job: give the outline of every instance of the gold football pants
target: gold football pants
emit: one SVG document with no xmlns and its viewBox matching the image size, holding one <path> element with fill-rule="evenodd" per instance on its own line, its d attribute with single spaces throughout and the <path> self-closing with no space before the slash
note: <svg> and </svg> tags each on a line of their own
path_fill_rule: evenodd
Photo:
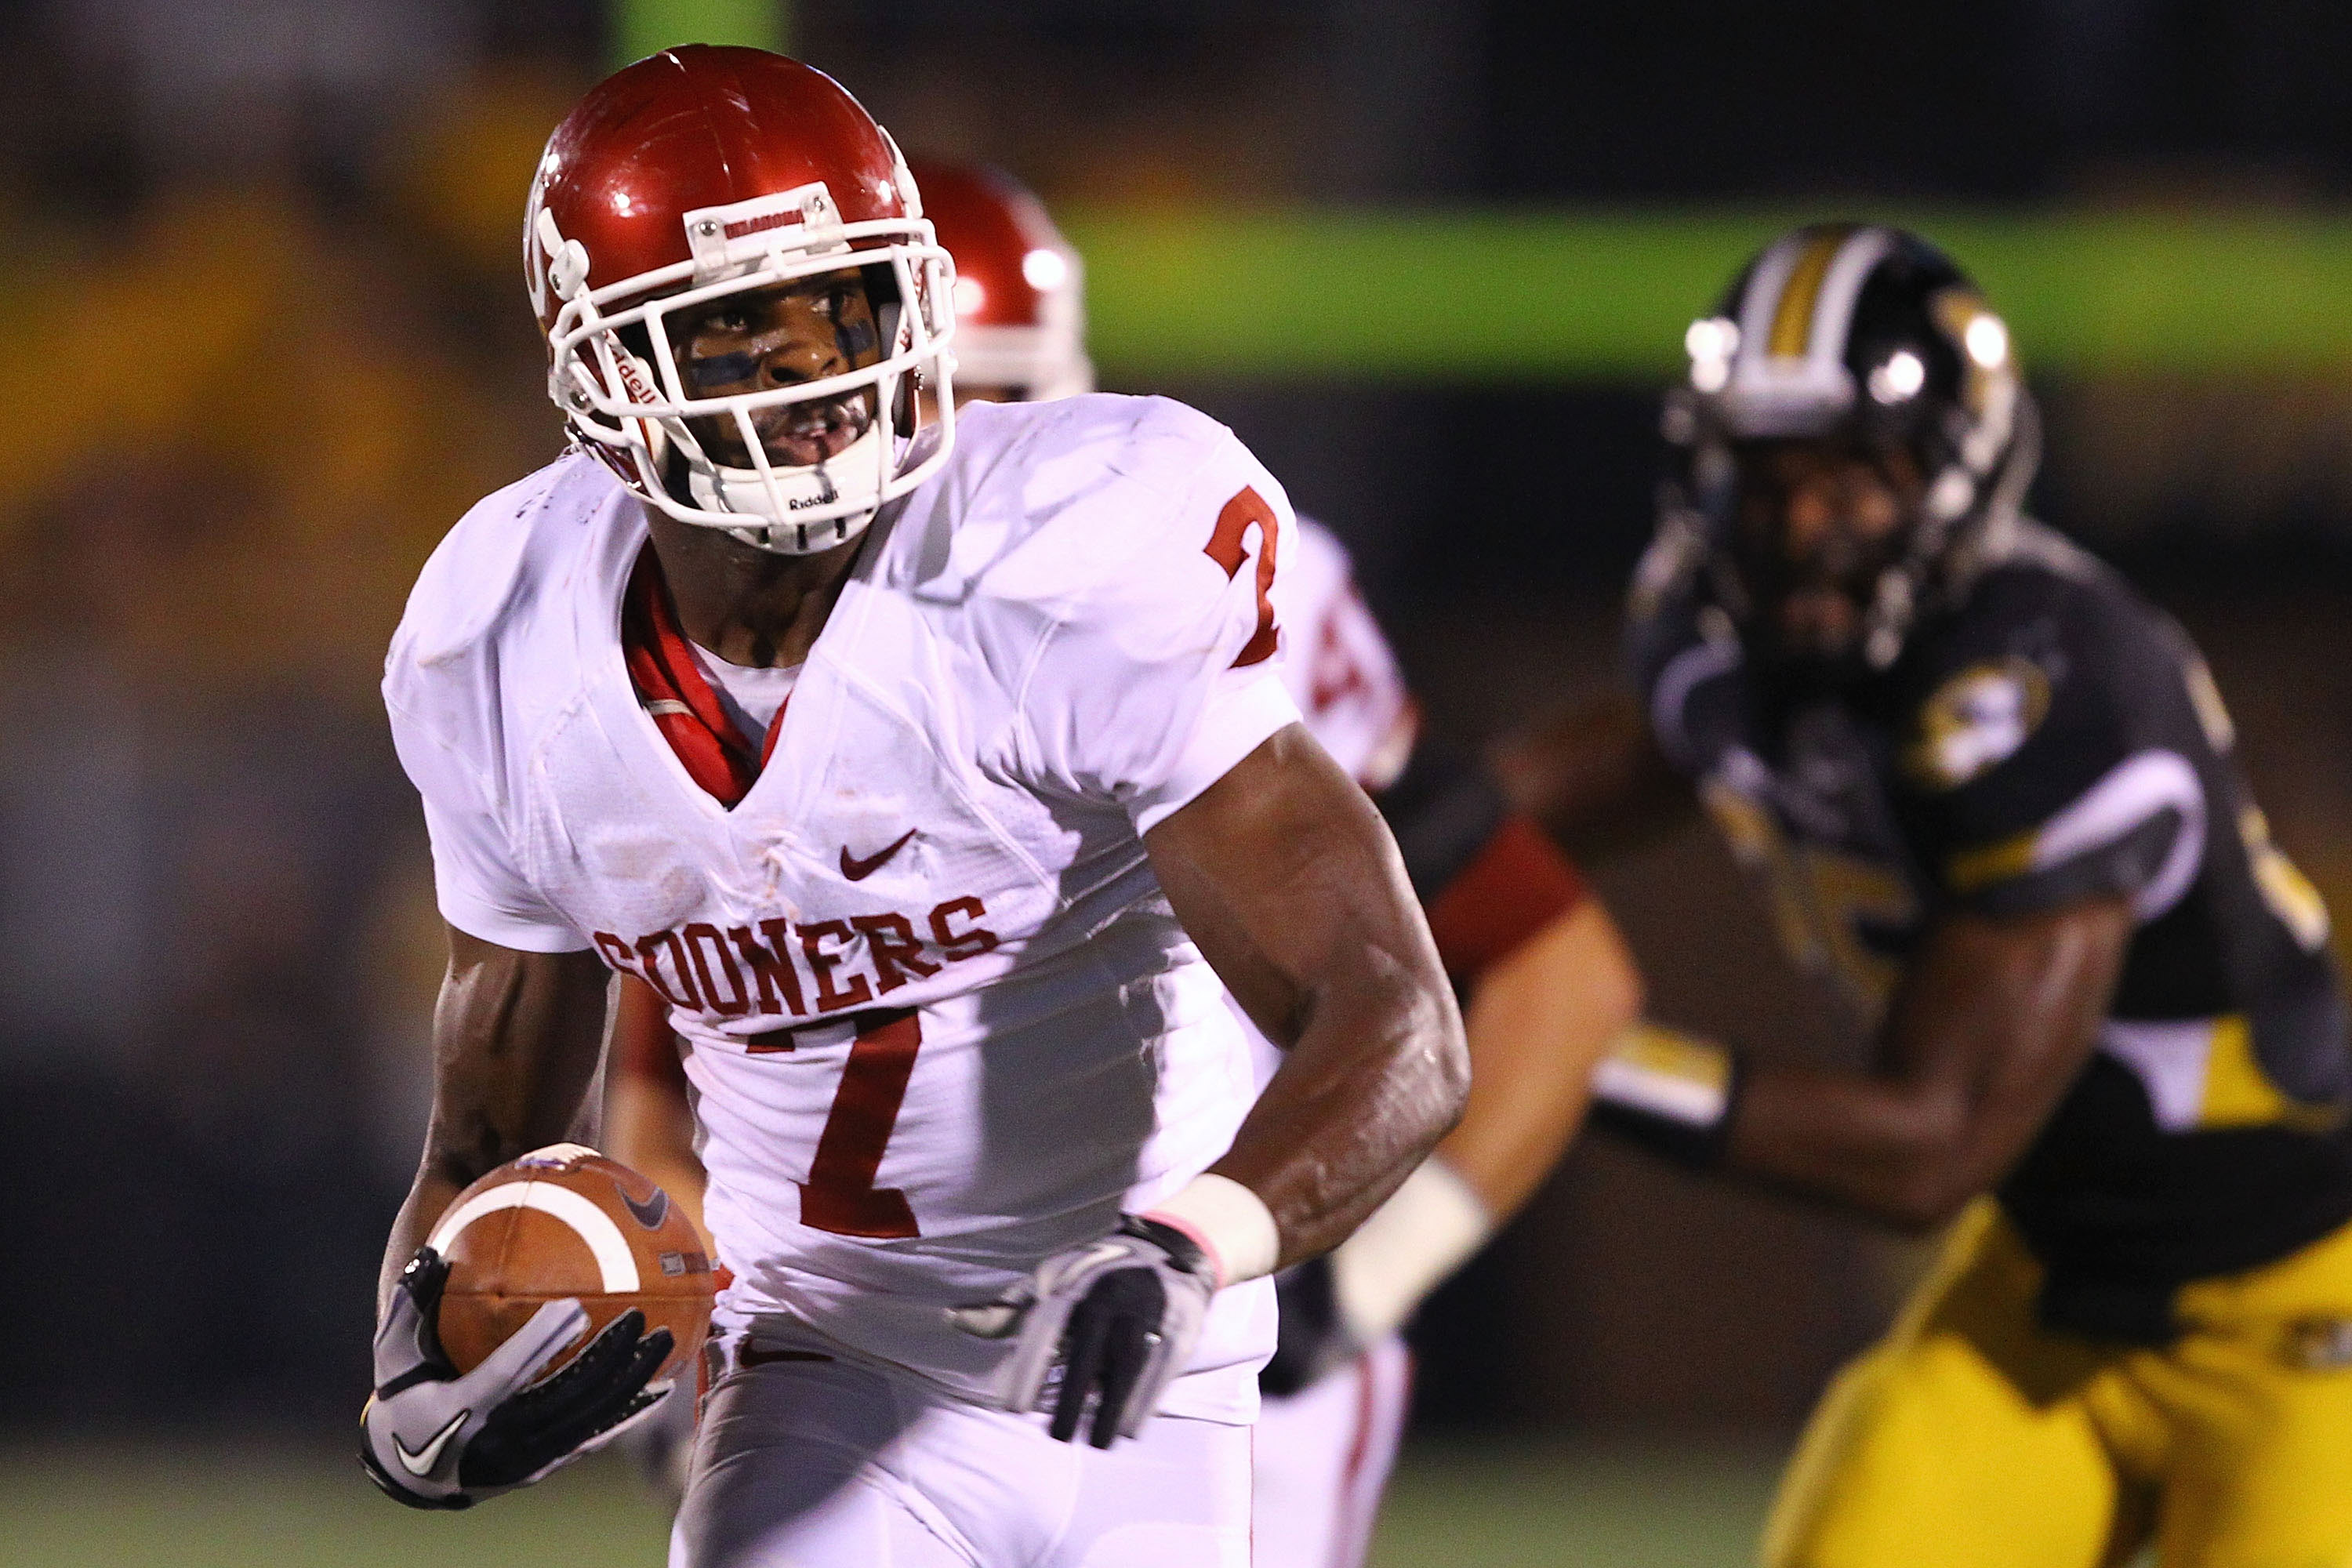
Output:
<svg viewBox="0 0 2352 1568">
<path fill-rule="evenodd" d="M 2039 1327 L 2033 1309 L 2042 1270 L 1990 1199 L 1962 1218 L 1937 1265 L 1884 1341 L 1840 1373 L 1814 1414 L 1781 1485 L 1764 1538 L 1767 1568 L 2095 1568 L 2124 1563 L 2151 1542 L 2162 1568 L 2352 1568 L 2352 1226 L 2252 1272 L 2189 1283 L 2176 1299 L 2183 1336 L 2162 1350 L 2109 1345 Z"/>
</svg>

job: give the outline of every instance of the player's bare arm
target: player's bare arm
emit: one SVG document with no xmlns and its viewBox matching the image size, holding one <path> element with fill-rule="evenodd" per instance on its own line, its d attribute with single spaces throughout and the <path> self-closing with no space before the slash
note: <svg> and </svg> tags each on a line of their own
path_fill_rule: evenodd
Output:
<svg viewBox="0 0 2352 1568">
<path fill-rule="evenodd" d="M 1930 929 L 1898 986 L 1869 1075 L 1771 1065 L 1745 1066 L 1730 1120 L 1712 1129 L 1729 1166 L 1791 1191 L 1844 1205 L 1906 1229 L 1933 1229 L 1992 1184 L 2025 1148 L 2090 1056 L 2133 924 L 2126 901 L 2107 899 L 2025 919 L 1952 915 Z M 1604 700 L 1555 715 L 1508 738 L 1494 751 L 1495 768 L 1517 802 L 1565 841 L 1592 853 L 1626 840 L 1694 799 L 1627 702 Z"/>
<path fill-rule="evenodd" d="M 1318 529 L 1302 525 L 1299 565 L 1282 614 L 1295 653 L 1283 672 L 1314 736 L 1365 786 L 1394 836 L 1462 1009 L 1473 1084 L 1460 1123 L 1337 1249 L 1282 1274 L 1280 1344 L 1259 1380 L 1273 1439 L 1261 1447 L 1260 1539 L 1307 1561 L 1361 1530 L 1325 1502 L 1331 1479 L 1352 1462 L 1332 1452 L 1349 1429 L 1318 1420 L 1308 1389 L 1336 1376 L 1360 1388 L 1395 1386 L 1404 1354 L 1395 1336 L 1423 1300 L 1507 1222 L 1543 1178 L 1582 1120 L 1593 1063 L 1640 1009 L 1640 979 L 1609 915 L 1533 820 L 1513 809 L 1488 769 L 1423 732 L 1384 633 L 1347 577 L 1344 551 Z M 1259 1056 L 1264 1083 L 1283 1058 Z"/>
<path fill-rule="evenodd" d="M 1283 1333 L 1261 1387 L 1278 1396 L 1318 1383 L 1403 1327 L 1424 1300 L 1512 1217 L 1539 1186 L 1585 1119 L 1594 1067 L 1641 1011 L 1640 974 L 1603 906 L 1579 889 L 1571 905 L 1545 920 L 1466 981 L 1465 1032 L 1472 1084 L 1461 1120 L 1394 1193 L 1328 1258 L 1283 1276 Z"/>
<path fill-rule="evenodd" d="M 1465 1031 L 1471 1065 L 1471 1087 L 1460 1122 L 1437 1146 L 1434 1155 L 1473 1189 L 1494 1224 L 1509 1218 L 1540 1185 L 1585 1118 L 1593 1068 L 1620 1033 L 1641 1015 L 1643 984 L 1628 949 L 1604 906 L 1588 897 L 1557 917 L 1477 977 L 1465 1012 Z"/>
<path fill-rule="evenodd" d="M 1468 1059 L 1451 992 L 1392 841 L 1365 794 L 1296 725 L 1279 731 L 1213 785 L 1145 837 L 1153 866 L 1181 920 L 1230 990 L 1288 1055 L 1212 1173 L 1240 1183 L 1267 1205 L 1278 1232 L 1280 1266 L 1333 1247 L 1395 1188 L 1459 1117 L 1468 1087 Z"/>
<path fill-rule="evenodd" d="M 1992 1187 L 2023 1152 L 2089 1058 L 2133 926 L 2128 901 L 2109 898 L 2012 920 L 1956 914 L 1934 925 L 1896 990 L 1874 1071 L 1863 1076 L 1770 1064 L 1746 1071 L 1726 1133 L 1727 1166 L 1792 1192 L 1837 1203 L 1908 1230 L 1931 1230 L 1949 1221 L 1972 1198 Z"/>
<path fill-rule="evenodd" d="M 450 961 L 436 1006 L 433 1033 L 436 1068 L 432 1110 L 418 1171 L 389 1237 L 379 1285 L 379 1310 L 388 1305 L 394 1284 L 452 1199 L 470 1183 L 509 1160 L 564 1138 L 583 1100 L 601 1050 L 609 971 L 593 952 L 536 953 L 505 948 L 449 927 Z"/>
</svg>

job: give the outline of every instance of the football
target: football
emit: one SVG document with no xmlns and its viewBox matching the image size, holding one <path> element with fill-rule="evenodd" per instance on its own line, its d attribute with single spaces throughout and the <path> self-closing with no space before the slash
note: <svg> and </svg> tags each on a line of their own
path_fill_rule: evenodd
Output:
<svg viewBox="0 0 2352 1568">
<path fill-rule="evenodd" d="M 547 1368 L 560 1368 L 608 1323 L 633 1306 L 644 1311 L 646 1331 L 667 1326 L 677 1347 L 656 1376 L 667 1377 L 692 1364 L 707 1333 L 715 1287 L 712 1264 L 693 1225 L 660 1188 L 628 1167 L 579 1144 L 555 1144 L 522 1156 L 483 1176 L 462 1192 L 432 1231 L 428 1243 L 451 1264 L 436 1321 L 443 1349 L 460 1373 L 475 1367 L 549 1300 L 576 1298 L 590 1315 L 589 1330 Z"/>
</svg>

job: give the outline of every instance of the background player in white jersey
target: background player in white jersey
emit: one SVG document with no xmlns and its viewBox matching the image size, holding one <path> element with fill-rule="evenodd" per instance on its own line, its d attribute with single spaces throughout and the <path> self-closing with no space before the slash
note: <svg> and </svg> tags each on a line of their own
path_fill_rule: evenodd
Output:
<svg viewBox="0 0 2352 1568">
<path fill-rule="evenodd" d="M 1274 600 L 1290 646 L 1280 674 L 1318 742 L 1373 795 L 1396 835 L 1450 973 L 1470 991 L 1466 1022 L 1475 1087 L 1464 1120 L 1381 1212 L 1335 1253 L 1281 1275 L 1281 1347 L 1265 1372 L 1254 1458 L 1255 1561 L 1279 1568 L 1340 1568 L 1361 1560 L 1405 1415 L 1411 1361 L 1399 1331 L 1422 1299 L 1529 1195 L 1577 1126 L 1592 1062 L 1639 1011 L 1639 981 L 1612 921 L 1544 837 L 1506 809 L 1481 772 L 1421 740 L 1421 721 L 1385 637 L 1354 586 L 1345 549 L 1327 530 L 1301 518 Z M 996 172 L 916 160 L 913 167 L 939 241 L 957 258 L 959 397 L 1040 401 L 1089 391 L 1080 262 L 1032 195 Z M 643 984 L 626 983 L 609 1072 L 606 1133 L 611 1149 L 698 1211 L 702 1184 L 687 1083 L 662 1004 Z M 658 1472 L 683 1458 L 684 1406 L 643 1433 L 644 1456 Z M 1253 1028 L 1261 1080 L 1277 1069 L 1281 1053 Z"/>
<path fill-rule="evenodd" d="M 1398 1186 L 1458 1116 L 1467 1081 L 1459 1019 L 1392 839 L 1354 784 L 1307 734 L 1272 668 L 1286 501 L 1229 431 L 1168 401 L 1093 397 L 953 415 L 951 268 L 889 138 L 828 78 L 761 51 L 687 47 L 640 62 L 598 86 L 553 134 L 527 209 L 526 266 L 551 353 L 551 388 L 583 447 L 475 508 L 426 564 L 387 662 L 385 693 L 402 757 L 423 796 L 453 956 L 436 1018 L 436 1100 L 423 1163 L 390 1242 L 363 1457 L 387 1492 L 422 1507 L 459 1507 L 535 1479 L 657 1407 L 665 1337 L 625 1314 L 562 1373 L 530 1382 L 578 1328 L 578 1307 L 552 1303 L 480 1370 L 454 1376 L 431 1330 L 444 1266 L 420 1240 L 467 1181 L 570 1126 L 597 1063 L 609 971 L 658 992 L 686 1045 L 709 1180 L 703 1215 L 735 1275 L 719 1306 L 719 1365 L 671 1553 L 677 1564 L 1242 1563 L 1248 1552 L 1248 1424 L 1273 1331 L 1270 1272 L 1332 1247 Z M 1259 1093 L 1227 993 L 1290 1052 Z M 941 422 L 915 435 L 917 375 L 941 392 Z"/>
</svg>

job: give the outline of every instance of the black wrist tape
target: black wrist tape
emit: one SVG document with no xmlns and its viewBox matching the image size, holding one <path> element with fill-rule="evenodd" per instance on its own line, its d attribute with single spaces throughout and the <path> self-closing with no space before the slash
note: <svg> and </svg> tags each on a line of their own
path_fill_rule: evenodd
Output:
<svg viewBox="0 0 2352 1568">
<path fill-rule="evenodd" d="M 1729 1047 L 1646 1023 L 1630 1029 L 1595 1071 L 1590 1120 L 1688 1168 L 1707 1168 L 1719 1164 L 1724 1155 L 1743 1077 L 1739 1054 Z"/>
</svg>

